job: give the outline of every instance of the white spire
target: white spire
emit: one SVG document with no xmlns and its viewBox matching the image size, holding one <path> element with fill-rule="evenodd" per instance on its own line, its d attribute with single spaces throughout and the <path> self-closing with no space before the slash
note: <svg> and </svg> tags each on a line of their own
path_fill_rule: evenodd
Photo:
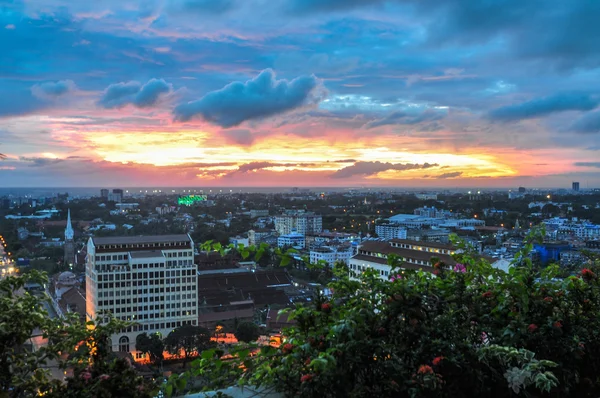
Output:
<svg viewBox="0 0 600 398">
<path fill-rule="evenodd" d="M 68 214 L 67 223 L 65 231 L 65 240 L 73 240 L 74 235 L 74 231 L 72 227 L 70 213 L 70 209 L 68 209 Z"/>
</svg>

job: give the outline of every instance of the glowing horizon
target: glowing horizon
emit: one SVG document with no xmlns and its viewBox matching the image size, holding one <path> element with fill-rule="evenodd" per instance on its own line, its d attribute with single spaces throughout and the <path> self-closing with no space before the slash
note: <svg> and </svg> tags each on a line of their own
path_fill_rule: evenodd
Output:
<svg viewBox="0 0 600 398">
<path fill-rule="evenodd" d="M 0 10 L 0 40 L 6 45 L 5 58 L 15 61 L 0 65 L 0 150 L 7 158 L 0 161 L 0 178 L 6 186 L 96 186 L 100 185 L 167 186 L 300 186 L 529 187 L 569 187 L 572 180 L 600 186 L 600 96 L 589 87 L 600 75 L 600 62 L 594 46 L 579 40 L 590 35 L 584 28 L 569 30 L 569 35 L 544 41 L 537 32 L 565 24 L 557 15 L 592 15 L 598 6 L 582 0 L 547 5 L 547 10 L 538 10 L 526 3 L 494 8 L 495 20 L 488 22 L 489 11 L 475 0 L 458 3 L 454 0 L 430 8 L 408 1 L 356 2 L 286 0 L 261 8 L 258 0 L 229 0 L 220 7 L 170 0 L 142 7 L 132 0 L 80 4 L 60 0 L 18 0 Z M 566 43 L 579 49 L 579 53 L 560 52 Z M 30 40 L 36 37 L 47 37 L 46 45 Z"/>
</svg>

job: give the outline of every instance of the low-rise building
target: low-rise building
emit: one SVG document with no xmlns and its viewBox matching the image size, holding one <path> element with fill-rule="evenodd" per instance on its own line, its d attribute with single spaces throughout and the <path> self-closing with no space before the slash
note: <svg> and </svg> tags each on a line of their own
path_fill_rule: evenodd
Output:
<svg viewBox="0 0 600 398">
<path fill-rule="evenodd" d="M 387 224 L 377 224 L 375 227 L 375 232 L 378 237 L 386 240 L 393 239 L 407 239 L 407 228 L 399 225 L 386 223 Z"/>
<path fill-rule="evenodd" d="M 457 262 L 451 256 L 456 250 L 453 246 L 444 244 L 428 242 L 419 242 L 402 239 L 393 239 L 389 241 L 366 241 L 361 244 L 358 249 L 358 253 L 349 260 L 350 277 L 355 278 L 361 273 L 368 269 L 373 269 L 379 274 L 382 279 L 387 280 L 392 276 L 391 267 L 388 263 L 388 255 L 393 254 L 399 257 L 401 261 L 400 267 L 406 269 L 421 269 L 425 271 L 433 271 L 431 264 L 431 259 L 435 257 L 439 260 L 449 265 L 453 265 Z"/>
<path fill-rule="evenodd" d="M 313 265 L 321 261 L 325 261 L 329 266 L 333 266 L 335 263 L 340 262 L 347 264 L 349 260 L 353 254 L 353 248 L 349 243 L 344 245 L 334 246 L 324 246 L 311 249 L 309 253 L 310 261 Z"/>
<path fill-rule="evenodd" d="M 278 247 L 291 247 L 297 249 L 305 249 L 305 236 L 294 231 L 289 234 L 282 235 L 278 237 Z"/>
</svg>

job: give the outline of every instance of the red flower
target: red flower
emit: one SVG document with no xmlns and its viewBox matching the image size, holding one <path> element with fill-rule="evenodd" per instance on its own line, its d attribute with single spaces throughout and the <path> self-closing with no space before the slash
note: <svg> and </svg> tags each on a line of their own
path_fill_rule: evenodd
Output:
<svg viewBox="0 0 600 398">
<path fill-rule="evenodd" d="M 91 379 L 92 376 L 90 372 L 85 371 L 80 374 L 80 377 L 86 382 Z"/>
<path fill-rule="evenodd" d="M 586 305 L 590 303 L 590 300 L 588 299 L 584 299 L 583 302 L 585 305 Z"/>
<path fill-rule="evenodd" d="M 538 328 L 539 327 L 535 324 L 530 324 L 527 329 L 531 333 L 535 332 Z"/>
<path fill-rule="evenodd" d="M 311 361 L 311 360 L 309 357 L 307 360 L 306 358 L 305 364 L 306 366 L 310 365 Z"/>
<path fill-rule="evenodd" d="M 434 373 L 432 367 L 428 365 L 421 365 L 418 370 L 418 374 L 432 374 Z"/>
<path fill-rule="evenodd" d="M 491 298 L 493 295 L 494 294 L 490 291 L 488 291 L 484 293 L 480 296 L 483 298 Z"/>
<path fill-rule="evenodd" d="M 389 383 L 391 384 L 393 388 L 397 388 L 398 387 L 398 383 L 395 381 L 393 380 Z"/>
<path fill-rule="evenodd" d="M 435 263 L 433 267 L 435 268 L 439 268 L 441 267 L 441 263 L 440 262 L 436 262 L 438 263 Z"/>
<path fill-rule="evenodd" d="M 582 277 L 587 281 L 594 279 L 596 276 L 594 272 L 587 268 L 584 268 L 581 272 Z"/>
<path fill-rule="evenodd" d="M 432 362 L 434 366 L 437 366 L 441 363 L 444 358 L 443 356 L 439 356 L 435 358 L 434 358 Z"/>
<path fill-rule="evenodd" d="M 378 335 L 381 336 L 385 336 L 387 331 L 386 330 L 385 328 L 381 327 L 377 330 Z"/>
<path fill-rule="evenodd" d="M 544 300 L 545 302 L 550 303 L 553 301 L 552 297 L 545 297 Z"/>
<path fill-rule="evenodd" d="M 293 349 L 293 345 L 289 343 L 287 343 L 283 345 L 282 349 L 283 353 L 287 354 L 291 353 Z"/>
<path fill-rule="evenodd" d="M 305 374 L 307 375 L 302 375 L 300 381 L 302 382 L 300 383 L 309 382 L 312 380 L 313 376 L 312 374 Z"/>
<path fill-rule="evenodd" d="M 332 312 L 331 311 L 331 305 L 328 303 L 323 303 L 325 304 L 321 304 L 321 310 L 326 313 Z"/>
<path fill-rule="evenodd" d="M 435 269 L 433 272 L 434 275 L 438 276 L 440 272 L 439 271 L 438 269 Z"/>
<path fill-rule="evenodd" d="M 580 342 L 579 344 L 579 348 L 582 350 L 586 349 L 585 348 L 585 346 L 583 342 Z"/>
<path fill-rule="evenodd" d="M 561 321 L 557 321 L 555 322 L 554 322 L 553 326 L 557 328 L 562 328 L 563 326 Z"/>
<path fill-rule="evenodd" d="M 104 374 L 98 377 L 98 379 L 102 381 L 108 380 L 111 377 L 108 375 Z"/>
</svg>

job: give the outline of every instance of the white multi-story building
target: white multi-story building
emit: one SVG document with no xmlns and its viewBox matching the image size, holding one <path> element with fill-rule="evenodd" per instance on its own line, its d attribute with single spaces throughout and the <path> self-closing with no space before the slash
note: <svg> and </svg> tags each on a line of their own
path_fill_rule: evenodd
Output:
<svg viewBox="0 0 600 398">
<path fill-rule="evenodd" d="M 275 227 L 277 232 L 281 235 L 289 234 L 294 230 L 298 233 L 306 235 L 307 234 L 316 234 L 322 232 L 322 216 L 307 212 L 305 213 L 288 214 L 280 215 L 275 217 Z"/>
<path fill-rule="evenodd" d="M 291 233 L 279 236 L 278 239 L 278 247 L 291 247 L 297 249 L 305 249 L 305 235 L 292 231 Z"/>
<path fill-rule="evenodd" d="M 379 224 L 375 226 L 375 231 L 378 237 L 386 240 L 393 239 L 407 239 L 407 228 L 405 227 L 394 224 Z"/>
<path fill-rule="evenodd" d="M 313 265 L 321 261 L 326 261 L 329 266 L 333 266 L 337 262 L 342 262 L 346 265 L 353 254 L 353 249 L 351 245 L 347 245 L 343 246 L 334 247 L 326 246 L 315 248 L 310 251 L 310 261 Z"/>
<path fill-rule="evenodd" d="M 393 254 L 399 257 L 401 262 L 401 268 L 408 269 L 422 269 L 428 271 L 433 271 L 430 260 L 434 257 L 447 264 L 452 265 L 456 263 L 451 255 L 455 253 L 455 248 L 450 245 L 431 242 L 421 242 L 398 239 L 393 239 L 388 242 L 376 241 L 366 241 L 361 244 L 358 249 L 358 253 L 351 258 L 348 263 L 351 277 L 355 278 L 362 272 L 368 269 L 373 269 L 379 274 L 382 279 L 387 280 L 392 276 L 391 267 L 388 263 L 388 255 Z"/>
<path fill-rule="evenodd" d="M 114 351 L 131 352 L 137 360 L 143 358 L 143 354 L 135 351 L 136 336 L 142 333 L 159 333 L 165 336 L 175 328 L 186 324 L 197 325 L 198 317 L 197 284 L 197 272 L 193 257 L 194 243 L 188 234 L 176 235 L 121 237 L 92 237 L 88 240 L 86 263 L 86 318 L 90 320 L 98 318 L 102 313 L 110 312 L 118 319 L 134 322 L 134 325 L 112 336 L 111 343 Z"/>
</svg>

